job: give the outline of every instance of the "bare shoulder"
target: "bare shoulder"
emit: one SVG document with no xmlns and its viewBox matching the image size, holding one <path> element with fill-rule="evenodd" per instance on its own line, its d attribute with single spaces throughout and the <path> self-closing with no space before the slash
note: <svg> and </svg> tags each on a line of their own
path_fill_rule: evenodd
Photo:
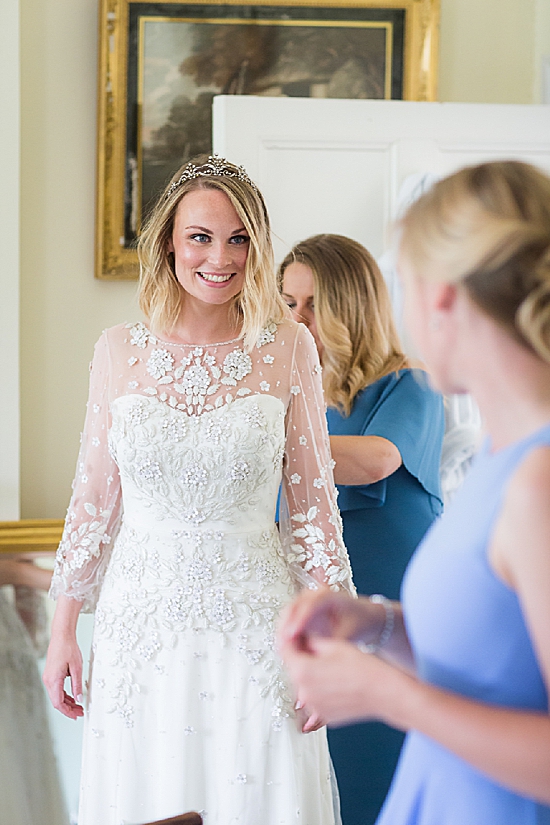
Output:
<svg viewBox="0 0 550 825">
<path fill-rule="evenodd" d="M 317 348 L 313 336 L 309 330 L 304 324 L 295 322 L 294 320 L 286 318 L 277 323 L 277 341 L 285 345 L 292 345 L 296 351 L 303 349 L 307 354 L 317 353 Z"/>
<path fill-rule="evenodd" d="M 277 327 L 278 335 L 282 334 L 287 336 L 291 334 L 293 338 L 302 330 L 306 330 L 306 327 L 302 324 L 296 322 L 290 318 L 284 318 L 277 323 Z"/>
<path fill-rule="evenodd" d="M 123 343 L 130 340 L 133 330 L 141 326 L 145 329 L 144 325 L 137 323 L 128 323 L 124 322 L 104 329 L 101 334 L 100 339 L 105 338 L 112 343 L 118 342 Z"/>
<path fill-rule="evenodd" d="M 533 573 L 543 567 L 550 567 L 550 446 L 542 445 L 531 450 L 519 465 L 509 482 L 504 498 L 502 509 L 496 524 L 490 554 L 490 559 L 497 574 L 516 590 L 520 580 L 528 569 Z"/>
<path fill-rule="evenodd" d="M 529 452 L 518 467 L 511 480 L 507 491 L 506 502 L 520 509 L 524 512 L 538 512 L 541 507 L 550 518 L 550 462 L 550 445 L 540 445 Z"/>
<path fill-rule="evenodd" d="M 102 336 L 108 343 L 109 348 L 112 352 L 116 352 L 130 348 L 137 353 L 149 347 L 160 343 L 143 322 L 139 321 L 130 323 L 124 322 L 103 330 Z"/>
</svg>

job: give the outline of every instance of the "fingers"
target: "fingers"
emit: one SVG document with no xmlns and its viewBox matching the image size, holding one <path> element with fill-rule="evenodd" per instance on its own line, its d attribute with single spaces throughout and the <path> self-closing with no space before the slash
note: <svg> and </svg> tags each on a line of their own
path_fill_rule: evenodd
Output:
<svg viewBox="0 0 550 825">
<path fill-rule="evenodd" d="M 327 587 L 321 587 L 317 590 L 305 590 L 283 611 L 279 624 L 279 637 L 282 644 L 290 642 L 302 647 L 313 624 L 322 625 L 324 609 L 334 595 Z"/>
<path fill-rule="evenodd" d="M 82 659 L 78 645 L 68 645 L 68 652 L 51 643 L 47 661 L 43 676 L 43 681 L 53 706 L 56 709 L 69 718 L 76 719 L 84 715 L 84 709 L 81 704 L 82 700 Z M 64 687 L 66 678 L 70 678 L 72 695 L 65 691 Z"/>
<path fill-rule="evenodd" d="M 320 729 L 325 724 L 320 715 L 315 713 L 311 713 L 302 728 L 302 733 L 307 733 L 315 731 Z"/>
<path fill-rule="evenodd" d="M 75 697 L 78 702 L 83 702 L 82 691 L 82 665 L 80 661 L 79 663 L 71 663 L 69 666 L 69 671 L 73 696 Z"/>
<path fill-rule="evenodd" d="M 84 715 L 84 708 L 76 702 L 74 698 L 67 693 L 64 689 L 64 684 L 65 678 L 58 679 L 51 683 L 45 675 L 44 683 L 50 699 L 54 708 L 69 718 L 76 719 Z"/>
<path fill-rule="evenodd" d="M 376 677 L 374 670 L 383 663 L 373 657 L 360 653 L 354 645 L 346 641 L 315 637 L 311 641 L 311 651 L 299 651 L 293 644 L 287 644 L 282 653 L 288 673 L 303 706 L 307 708 L 309 716 L 304 725 L 303 730 L 315 729 L 315 725 L 321 720 L 326 724 L 339 724 L 360 719 L 375 718 L 377 714 L 376 702 L 371 702 L 372 684 Z"/>
<path fill-rule="evenodd" d="M 74 720 L 84 716 L 84 708 L 74 700 L 72 696 L 63 691 L 63 700 L 60 706 L 55 709 L 59 710 L 65 716 Z"/>
<path fill-rule="evenodd" d="M 310 709 L 306 708 L 303 702 L 298 698 L 295 704 L 296 719 L 300 730 L 304 733 L 308 733 L 317 730 L 325 725 L 324 720 L 317 714 L 310 711 Z"/>
</svg>

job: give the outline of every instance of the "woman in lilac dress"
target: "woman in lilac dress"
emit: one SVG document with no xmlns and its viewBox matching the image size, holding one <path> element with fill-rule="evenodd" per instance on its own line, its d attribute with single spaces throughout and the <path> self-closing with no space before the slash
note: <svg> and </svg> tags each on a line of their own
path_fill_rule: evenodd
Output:
<svg viewBox="0 0 550 825">
<path fill-rule="evenodd" d="M 411 556 L 428 529 L 443 508 L 440 484 L 440 462 L 444 423 L 443 397 L 429 386 L 427 374 L 404 355 L 394 325 L 390 298 L 381 272 L 371 254 L 355 240 L 336 234 L 315 235 L 295 245 L 278 268 L 284 298 L 291 310 L 294 320 L 307 325 L 315 340 L 323 369 L 323 387 L 327 408 L 327 417 L 345 544 L 350 557 L 355 585 L 359 594 L 383 593 L 389 599 L 398 599 L 403 576 Z M 338 783 L 343 825 L 373 825 L 389 790 L 403 741 L 403 733 L 374 720 L 329 731 L 329 745 Z"/>
<path fill-rule="evenodd" d="M 378 821 L 380 825 L 537 825 L 550 824 L 550 720 L 548 702 L 550 678 L 550 308 L 550 179 L 532 166 L 512 161 L 485 164 L 463 170 L 440 182 L 411 208 L 400 224 L 399 268 L 405 287 L 407 321 L 438 386 L 444 392 L 471 392 L 479 405 L 488 437 L 465 483 L 442 518 L 431 528 L 409 565 L 402 589 L 402 604 L 378 599 L 348 600 L 323 592 L 305 594 L 287 613 L 280 630 L 280 643 L 300 701 L 333 725 L 359 719 L 378 719 L 408 732 L 396 777 Z"/>
</svg>

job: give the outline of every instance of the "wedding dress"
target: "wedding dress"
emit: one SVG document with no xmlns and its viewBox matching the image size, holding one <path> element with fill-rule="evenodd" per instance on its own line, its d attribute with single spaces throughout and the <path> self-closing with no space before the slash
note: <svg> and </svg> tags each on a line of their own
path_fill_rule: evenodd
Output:
<svg viewBox="0 0 550 825">
<path fill-rule="evenodd" d="M 273 642 L 277 615 L 301 587 L 323 582 L 334 588 L 353 589 L 336 503 L 318 358 L 313 339 L 304 326 L 287 321 L 267 326 L 249 354 L 238 340 L 208 346 L 180 345 L 159 340 L 142 324 L 118 326 L 104 332 L 95 349 L 85 430 L 71 502 L 51 591 L 81 600 L 96 613 L 86 715 L 79 825 L 134 825 L 195 809 L 202 813 L 208 825 L 334 825 L 336 807 L 325 730 L 302 735 L 294 710 L 294 700 Z M 282 479 L 280 530 L 273 520 Z"/>
</svg>

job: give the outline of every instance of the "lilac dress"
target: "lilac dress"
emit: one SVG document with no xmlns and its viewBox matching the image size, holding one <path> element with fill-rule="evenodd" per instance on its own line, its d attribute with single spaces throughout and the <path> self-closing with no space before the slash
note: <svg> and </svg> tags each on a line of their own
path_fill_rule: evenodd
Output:
<svg viewBox="0 0 550 825">
<path fill-rule="evenodd" d="M 487 443 L 478 456 L 466 481 L 447 512 L 428 533 L 409 566 L 402 589 L 403 608 L 420 678 L 436 686 L 487 704 L 545 713 L 548 709 L 548 695 L 516 593 L 496 577 L 488 562 L 488 548 L 509 479 L 530 450 L 541 445 L 550 445 L 550 428 L 549 424 L 530 436 L 494 453 Z M 508 790 L 429 738 L 414 731 L 408 735 L 390 794 L 378 820 L 378 825 L 549 825 L 550 807 Z"/>
</svg>

